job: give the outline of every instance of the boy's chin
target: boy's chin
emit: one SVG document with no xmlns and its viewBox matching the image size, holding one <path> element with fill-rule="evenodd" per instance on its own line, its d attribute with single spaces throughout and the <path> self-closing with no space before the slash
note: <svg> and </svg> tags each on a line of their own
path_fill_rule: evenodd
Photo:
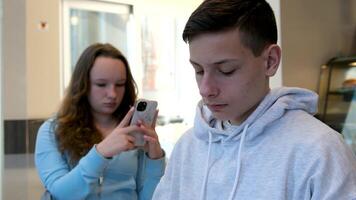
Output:
<svg viewBox="0 0 356 200">
<path fill-rule="evenodd" d="M 221 113 L 214 113 L 215 112 L 212 113 L 214 117 L 215 118 L 219 120 L 224 121 L 230 120 L 230 117 Z"/>
</svg>

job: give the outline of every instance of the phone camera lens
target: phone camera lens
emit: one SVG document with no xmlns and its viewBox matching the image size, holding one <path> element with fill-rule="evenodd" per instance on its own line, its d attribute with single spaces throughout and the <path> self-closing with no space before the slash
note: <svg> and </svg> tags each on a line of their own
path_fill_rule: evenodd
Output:
<svg viewBox="0 0 356 200">
<path fill-rule="evenodd" d="M 140 111 L 144 111 L 146 109 L 147 103 L 145 102 L 139 102 L 137 106 L 137 110 Z"/>
</svg>

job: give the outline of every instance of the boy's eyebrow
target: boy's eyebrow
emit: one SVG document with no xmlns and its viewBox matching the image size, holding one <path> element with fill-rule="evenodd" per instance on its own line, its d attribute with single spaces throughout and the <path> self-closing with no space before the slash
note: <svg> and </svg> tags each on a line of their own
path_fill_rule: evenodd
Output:
<svg viewBox="0 0 356 200">
<path fill-rule="evenodd" d="M 189 58 L 189 62 L 194 65 L 200 66 L 201 65 L 196 62 L 190 59 Z"/>
<path fill-rule="evenodd" d="M 228 63 L 237 63 L 240 61 L 236 59 L 224 59 L 213 63 L 214 65 L 218 65 Z"/>
<path fill-rule="evenodd" d="M 212 65 L 219 65 L 227 63 L 237 63 L 241 62 L 237 59 L 223 59 L 212 63 Z M 190 59 L 189 58 L 190 63 L 194 65 L 200 66 L 200 64 Z"/>
</svg>

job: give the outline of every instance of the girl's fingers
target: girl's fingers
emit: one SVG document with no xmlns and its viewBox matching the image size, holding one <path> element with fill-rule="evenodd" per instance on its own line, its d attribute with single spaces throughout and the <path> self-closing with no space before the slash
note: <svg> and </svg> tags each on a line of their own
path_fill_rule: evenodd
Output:
<svg viewBox="0 0 356 200">
<path fill-rule="evenodd" d="M 124 118 L 119 124 L 119 125 L 116 127 L 121 128 L 128 126 L 132 117 L 134 111 L 134 107 L 131 107 L 127 114 L 126 114 Z"/>
<path fill-rule="evenodd" d="M 157 109 L 155 113 L 155 116 L 153 121 L 152 128 L 155 128 L 158 115 L 159 110 Z"/>
<path fill-rule="evenodd" d="M 126 135 L 125 138 L 127 140 L 127 144 L 126 142 L 124 150 L 125 151 L 131 150 L 136 148 L 134 144 L 135 139 L 134 137 L 130 135 Z"/>
<path fill-rule="evenodd" d="M 139 127 L 140 128 L 141 128 L 144 134 L 144 135 L 148 135 L 148 136 L 156 138 L 158 137 L 157 134 L 154 129 L 150 128 L 147 128 L 144 124 L 140 124 Z"/>
<path fill-rule="evenodd" d="M 154 129 L 156 124 L 157 119 L 159 110 L 156 110 L 155 113 L 152 124 L 147 124 L 140 119 L 138 121 L 137 125 L 144 125 L 146 127 L 150 127 Z"/>
<path fill-rule="evenodd" d="M 144 139 L 149 142 L 158 142 L 158 139 L 147 135 L 144 135 Z"/>
<path fill-rule="evenodd" d="M 134 137 L 130 135 L 129 136 L 128 134 L 127 139 L 130 143 L 134 143 L 135 141 L 135 137 Z"/>
<path fill-rule="evenodd" d="M 124 135 L 127 135 L 132 132 L 137 131 L 137 132 L 141 132 L 145 131 L 144 129 L 136 125 L 131 125 L 133 126 L 129 126 L 122 128 L 118 127 L 113 131 L 117 133 L 114 134 Z"/>
</svg>

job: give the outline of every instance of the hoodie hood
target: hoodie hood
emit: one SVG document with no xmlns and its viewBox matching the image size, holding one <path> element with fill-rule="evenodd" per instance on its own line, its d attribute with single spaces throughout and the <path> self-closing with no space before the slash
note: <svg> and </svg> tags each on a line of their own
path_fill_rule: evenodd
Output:
<svg viewBox="0 0 356 200">
<path fill-rule="evenodd" d="M 237 126 L 217 120 L 201 101 L 198 105 L 194 128 L 186 132 L 176 144 L 171 156 L 166 172 L 155 191 L 154 199 L 207 200 L 222 199 L 226 200 L 247 199 L 265 199 L 266 195 L 270 199 L 288 199 L 292 200 L 309 199 L 352 199 L 355 183 L 351 175 L 355 170 L 355 160 L 352 153 L 339 134 L 326 125 L 310 115 L 316 113 L 317 95 L 310 91 L 297 88 L 278 88 L 270 91 L 257 106 L 255 110 L 241 125 Z M 332 179 L 328 178 L 332 174 Z"/>
<path fill-rule="evenodd" d="M 197 138 L 208 142 L 210 136 L 210 142 L 220 142 L 227 143 L 236 141 L 240 139 L 241 133 L 247 124 L 249 127 L 248 139 L 250 140 L 255 138 L 262 134 L 265 127 L 283 116 L 287 112 L 290 110 L 301 110 L 311 114 L 315 114 L 317 110 L 318 95 L 312 91 L 300 88 L 290 87 L 282 87 L 270 90 L 270 91 L 255 110 L 243 123 L 238 126 L 232 126 L 224 130 L 217 128 L 217 124 L 222 122 L 213 116 L 211 111 L 204 105 L 202 101 L 198 103 L 195 121 L 194 132 Z"/>
<path fill-rule="evenodd" d="M 316 112 L 317 102 L 318 96 L 313 92 L 299 88 L 288 88 L 284 87 L 271 90 L 265 97 L 252 114 L 239 126 L 229 125 L 225 128 L 219 128 L 224 122 L 215 118 L 207 107 L 200 101 L 197 107 L 197 112 L 195 120 L 194 133 L 197 138 L 208 143 L 208 150 L 206 162 L 206 167 L 200 193 L 200 198 L 201 200 L 205 199 L 207 182 L 210 166 L 210 158 L 212 143 L 220 142 L 223 143 L 239 143 L 236 153 L 237 157 L 236 162 L 236 170 L 233 185 L 229 194 L 228 200 L 234 199 L 240 177 L 243 160 L 244 147 L 248 143 L 254 140 L 258 140 L 258 137 L 263 134 L 264 128 L 282 117 L 287 112 L 290 110 L 301 110 L 313 114 Z"/>
</svg>

